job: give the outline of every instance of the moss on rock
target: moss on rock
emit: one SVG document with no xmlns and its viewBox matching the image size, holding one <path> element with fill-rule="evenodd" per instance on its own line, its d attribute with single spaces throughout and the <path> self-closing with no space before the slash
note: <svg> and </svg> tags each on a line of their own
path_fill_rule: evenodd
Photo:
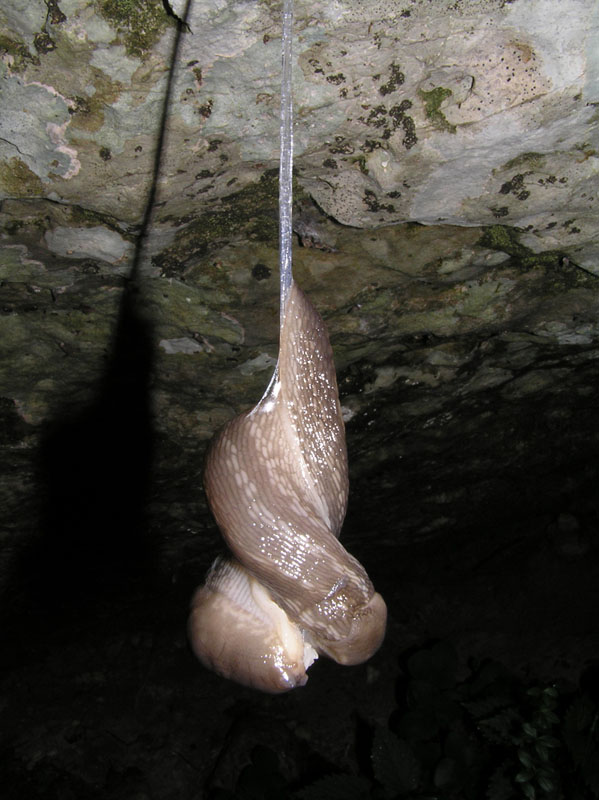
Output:
<svg viewBox="0 0 599 800">
<path fill-rule="evenodd" d="M 43 184 L 41 180 L 27 165 L 24 161 L 17 157 L 13 157 L 7 161 L 0 163 L 0 186 L 9 196 L 17 198 L 40 196 L 44 194 Z"/>
<path fill-rule="evenodd" d="M 435 128 L 444 131 L 455 134 L 457 129 L 455 125 L 451 124 L 440 109 L 440 107 L 444 100 L 453 95 L 452 90 L 442 87 L 437 87 L 429 91 L 419 90 L 418 95 L 423 100 L 425 107 L 425 114 Z"/>
<path fill-rule="evenodd" d="M 122 39 L 127 51 L 130 56 L 140 57 L 151 49 L 163 31 L 170 25 L 174 24 L 172 18 L 167 15 L 161 0 L 101 0 L 99 7 L 101 15 L 117 30 Z"/>
<path fill-rule="evenodd" d="M 211 244 L 229 240 L 237 234 L 243 233 L 249 238 L 255 241 L 275 241 L 278 235 L 278 175 L 276 170 L 264 172 L 258 182 L 250 184 L 239 191 L 222 199 L 220 203 L 193 221 L 177 238 L 174 244 L 153 261 L 166 273 L 168 264 L 168 274 L 175 274 L 179 271 L 177 267 L 185 263 L 193 256 L 200 256 L 206 253 Z"/>
</svg>

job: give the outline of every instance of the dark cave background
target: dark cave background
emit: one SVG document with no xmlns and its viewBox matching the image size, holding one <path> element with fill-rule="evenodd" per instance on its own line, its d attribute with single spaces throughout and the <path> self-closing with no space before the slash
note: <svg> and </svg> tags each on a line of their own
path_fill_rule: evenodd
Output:
<svg viewBox="0 0 599 800">
<path fill-rule="evenodd" d="M 218 798 L 218 787 L 231 789 L 259 745 L 278 755 L 278 771 L 292 787 L 338 770 L 357 769 L 371 725 L 386 723 L 401 698 L 396 692 L 406 654 L 440 639 L 456 648 L 462 677 L 474 662 L 496 659 L 525 682 L 541 681 L 574 691 L 581 674 L 597 659 L 597 431 L 594 395 L 575 403 L 572 385 L 555 395 L 503 403 L 492 389 L 469 399 L 457 397 L 442 426 L 396 427 L 384 412 L 349 428 L 348 439 L 352 477 L 350 504 L 341 540 L 363 562 L 389 607 L 388 635 L 382 648 L 368 664 L 346 669 L 321 658 L 310 670 L 307 687 L 273 698 L 220 679 L 196 663 L 185 640 L 188 599 L 220 547 L 218 532 L 205 506 L 201 488 L 202 452 L 175 448 L 158 436 L 149 398 L 153 382 L 152 327 L 140 312 L 139 297 L 125 288 L 106 367 L 92 403 L 66 412 L 44 428 L 35 460 L 35 494 L 22 500 L 20 520 L 30 531 L 6 563 L 2 600 L 4 737 L 1 776 L 8 798 Z M 173 500 L 192 496 L 196 537 L 180 537 L 185 521 L 167 513 Z M 593 361 L 575 373 L 581 385 L 592 386 L 598 369 Z M 5 413 L 4 431 L 18 441 L 21 424 L 14 413 Z M 443 536 L 425 527 L 439 515 L 444 516 Z M 414 389 L 393 389 L 397 403 L 409 401 Z M 341 399 L 353 376 L 340 374 Z M 9 468 L 15 469 L 20 453 L 11 449 Z M 375 468 L 364 460 L 375 452 Z"/>
</svg>

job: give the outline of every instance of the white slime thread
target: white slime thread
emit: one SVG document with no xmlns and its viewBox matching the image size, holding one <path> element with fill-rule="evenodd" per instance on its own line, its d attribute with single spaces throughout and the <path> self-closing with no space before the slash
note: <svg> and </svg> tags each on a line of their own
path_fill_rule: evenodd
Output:
<svg viewBox="0 0 599 800">
<path fill-rule="evenodd" d="M 280 271 L 280 318 L 282 327 L 286 303 L 292 281 L 292 177 L 293 155 L 293 115 L 291 79 L 292 75 L 292 38 L 293 16 L 293 0 L 284 0 L 283 17 L 281 98 L 280 141 L 279 196 L 279 249 Z"/>
</svg>

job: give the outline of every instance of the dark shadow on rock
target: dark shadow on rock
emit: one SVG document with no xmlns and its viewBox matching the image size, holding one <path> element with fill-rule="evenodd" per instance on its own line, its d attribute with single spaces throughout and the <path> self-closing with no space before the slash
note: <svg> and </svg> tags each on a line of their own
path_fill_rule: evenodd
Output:
<svg viewBox="0 0 599 800">
<path fill-rule="evenodd" d="M 153 364 L 153 341 L 151 327 L 140 310 L 141 295 L 134 281 L 129 281 L 124 289 L 113 341 L 105 373 L 99 384 L 96 398 L 87 408 L 66 410 L 47 423 L 40 445 L 37 481 L 40 499 L 40 528 L 18 556 L 15 576 L 24 611 L 35 616 L 27 623 L 43 622 L 48 616 L 77 614 L 85 607 L 103 597 L 116 594 L 151 579 L 156 566 L 157 546 L 148 536 L 147 502 L 151 484 L 154 441 L 150 396 L 150 386 Z"/>
<path fill-rule="evenodd" d="M 96 399 L 87 407 L 74 410 L 67 402 L 53 420 L 47 423 L 40 444 L 38 474 L 39 525 L 9 566 L 9 577 L 0 596 L 0 622 L 16 644 L 35 640 L 38 631 L 46 642 L 64 621 L 66 638 L 89 623 L 92 611 L 101 607 L 104 615 L 120 616 L 113 609 L 122 609 L 121 620 L 115 618 L 115 625 L 126 625 L 125 599 L 154 596 L 158 578 L 158 543 L 149 536 L 147 504 L 151 487 L 155 436 L 152 421 L 150 390 L 153 369 L 154 345 L 152 327 L 143 309 L 144 296 L 141 269 L 156 200 L 177 56 L 182 34 L 186 29 L 191 2 L 187 0 L 183 17 L 178 20 L 158 134 L 152 175 L 129 278 L 124 288 L 106 369 L 97 389 Z"/>
</svg>

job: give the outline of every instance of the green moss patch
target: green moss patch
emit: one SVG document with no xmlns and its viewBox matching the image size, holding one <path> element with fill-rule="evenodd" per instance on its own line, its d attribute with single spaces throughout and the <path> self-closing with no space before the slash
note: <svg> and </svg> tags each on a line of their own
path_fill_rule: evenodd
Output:
<svg viewBox="0 0 599 800">
<path fill-rule="evenodd" d="M 264 173 L 258 182 L 250 184 L 239 191 L 224 198 L 212 209 L 203 214 L 183 231 L 172 246 L 155 258 L 155 263 L 169 274 L 176 274 L 179 270 L 190 258 L 204 255 L 212 244 L 229 240 L 236 234 L 242 233 L 254 241 L 276 242 L 278 235 L 278 170 L 273 170 Z M 300 199 L 298 190 L 295 199 Z"/>
<path fill-rule="evenodd" d="M 546 269 L 551 278 L 552 287 L 548 290 L 552 293 L 560 293 L 570 288 L 595 285 L 598 279 L 570 262 L 564 255 L 562 251 L 556 250 L 548 250 L 537 254 L 519 242 L 519 233 L 517 229 L 502 225 L 494 225 L 486 227 L 478 243 L 481 246 L 509 254 L 523 271 L 541 267 Z"/>
<path fill-rule="evenodd" d="M 425 114 L 435 128 L 452 133 L 456 133 L 456 126 L 450 123 L 440 109 L 440 107 L 444 100 L 452 95 L 452 90 L 442 87 L 437 87 L 430 91 L 419 90 L 418 95 L 423 100 L 425 107 Z"/>
<path fill-rule="evenodd" d="M 545 163 L 545 158 L 544 154 L 530 151 L 527 151 L 515 157 L 506 163 L 503 168 L 506 170 L 510 170 L 519 168 L 526 165 L 534 170 L 539 170 L 543 168 Z"/>
<path fill-rule="evenodd" d="M 4 35 L 0 35 L 0 56 L 5 53 L 12 57 L 12 62 L 10 66 L 11 71 L 18 73 L 23 71 L 29 64 L 33 63 L 39 65 L 40 61 L 38 56 L 33 56 L 22 42 L 15 41 Z"/>
<path fill-rule="evenodd" d="M 127 51 L 130 56 L 140 57 L 150 50 L 166 27 L 174 24 L 174 20 L 166 14 L 161 0 L 101 0 L 99 4 L 100 13 L 118 32 L 122 39 Z"/>
<path fill-rule="evenodd" d="M 43 195 L 43 184 L 40 178 L 19 158 L 14 157 L 7 161 L 0 163 L 0 185 L 13 197 L 31 197 Z"/>
</svg>

